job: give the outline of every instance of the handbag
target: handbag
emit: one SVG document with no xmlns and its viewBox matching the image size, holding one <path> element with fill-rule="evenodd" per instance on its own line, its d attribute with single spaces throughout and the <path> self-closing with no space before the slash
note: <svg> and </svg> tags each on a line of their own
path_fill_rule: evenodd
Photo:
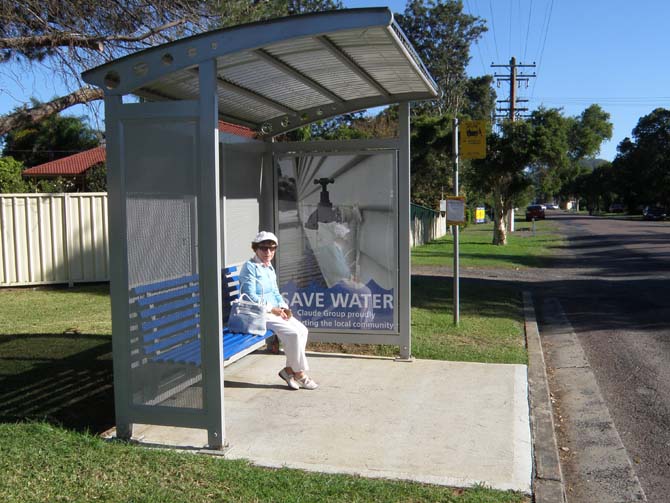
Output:
<svg viewBox="0 0 670 503">
<path fill-rule="evenodd" d="M 239 299 L 231 302 L 231 309 L 228 322 L 228 328 L 231 333 L 244 333 L 258 335 L 264 335 L 267 331 L 266 325 L 265 306 L 264 304 L 253 302 L 247 294 L 242 294 Z"/>
</svg>

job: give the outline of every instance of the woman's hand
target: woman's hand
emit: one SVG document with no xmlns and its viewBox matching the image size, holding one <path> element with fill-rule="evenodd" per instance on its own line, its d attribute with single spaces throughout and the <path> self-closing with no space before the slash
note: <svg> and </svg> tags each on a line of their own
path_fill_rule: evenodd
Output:
<svg viewBox="0 0 670 503">
<path fill-rule="evenodd" d="M 285 320 L 288 319 L 288 316 L 282 308 L 276 307 L 274 307 L 271 309 L 271 313 L 277 316 L 279 316 L 283 319 Z"/>
</svg>

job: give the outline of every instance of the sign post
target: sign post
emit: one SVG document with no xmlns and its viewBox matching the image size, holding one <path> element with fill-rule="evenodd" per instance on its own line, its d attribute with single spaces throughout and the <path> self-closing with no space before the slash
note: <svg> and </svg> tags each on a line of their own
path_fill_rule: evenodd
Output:
<svg viewBox="0 0 670 503">
<path fill-rule="evenodd" d="M 458 173 L 460 157 L 467 159 L 482 159 L 486 157 L 486 138 L 487 122 L 482 120 L 463 120 L 461 131 L 459 131 L 459 118 L 454 118 L 453 150 L 454 154 L 454 197 L 448 198 L 447 203 L 447 223 L 452 225 L 454 240 L 453 279 L 454 319 L 454 325 L 458 325 L 460 320 L 459 261 L 459 225 L 465 224 L 465 199 L 459 196 L 459 185 Z M 450 217 L 450 204 L 452 212 Z"/>
<path fill-rule="evenodd" d="M 452 225 L 452 230 L 454 239 L 453 260 L 453 321 L 455 326 L 458 326 L 460 319 L 460 302 L 459 279 L 459 229 L 458 225 Z M 459 181 L 458 177 L 459 157 L 459 122 L 458 118 L 454 118 L 453 137 L 454 165 L 454 196 L 459 197 Z M 447 219 L 449 222 L 449 213 L 447 213 Z M 447 210 L 450 208 L 447 203 Z"/>
</svg>

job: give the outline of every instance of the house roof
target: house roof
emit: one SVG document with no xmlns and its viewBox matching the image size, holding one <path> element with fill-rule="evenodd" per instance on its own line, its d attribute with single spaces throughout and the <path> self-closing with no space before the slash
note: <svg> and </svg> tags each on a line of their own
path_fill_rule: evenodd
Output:
<svg viewBox="0 0 670 503">
<path fill-rule="evenodd" d="M 106 150 L 104 146 L 99 146 L 94 148 L 72 155 L 29 168 L 22 172 L 22 176 L 73 176 L 82 175 L 93 166 L 106 161 Z M 219 132 L 250 138 L 256 137 L 254 131 L 246 127 L 228 123 L 223 121 L 219 121 Z"/>
<path fill-rule="evenodd" d="M 100 146 L 79 153 L 29 168 L 23 171 L 21 175 L 28 176 L 72 176 L 81 175 L 94 165 L 105 161 L 106 155 L 106 151 L 104 146 Z"/>
<path fill-rule="evenodd" d="M 216 94 L 220 119 L 252 128 L 261 136 L 273 136 L 316 121 L 359 110 L 407 101 L 436 99 L 440 91 L 388 8 L 368 8 L 332 11 L 288 17 L 216 30 L 158 46 L 123 57 L 83 73 L 83 80 L 104 89 L 107 96 L 137 95 L 148 101 L 196 101 L 200 94 L 200 71 L 203 64 L 216 61 Z"/>
</svg>

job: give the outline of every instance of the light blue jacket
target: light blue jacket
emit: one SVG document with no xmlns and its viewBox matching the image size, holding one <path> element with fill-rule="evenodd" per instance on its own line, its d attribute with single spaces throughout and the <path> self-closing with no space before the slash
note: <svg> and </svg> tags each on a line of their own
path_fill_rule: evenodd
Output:
<svg viewBox="0 0 670 503">
<path fill-rule="evenodd" d="M 243 264 L 239 277 L 240 283 L 240 293 L 248 295 L 254 302 L 262 302 L 268 307 L 268 311 L 274 307 L 288 307 L 281 295 L 278 288 L 275 270 L 272 265 L 265 267 L 256 256 L 255 256 Z"/>
</svg>

